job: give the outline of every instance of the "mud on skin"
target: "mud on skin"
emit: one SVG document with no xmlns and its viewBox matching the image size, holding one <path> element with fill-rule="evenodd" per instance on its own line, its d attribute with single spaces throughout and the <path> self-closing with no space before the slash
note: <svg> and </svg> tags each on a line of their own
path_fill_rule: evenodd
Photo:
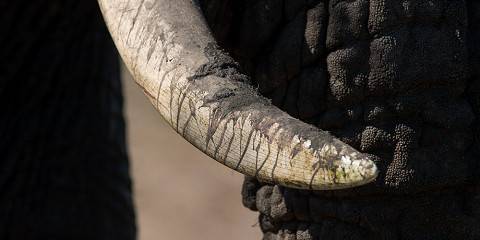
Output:
<svg viewBox="0 0 480 240">
<path fill-rule="evenodd" d="M 246 178 L 242 192 L 244 205 L 260 212 L 259 222 L 266 239 L 479 239 L 480 195 L 478 186 L 478 119 L 480 100 L 479 74 L 480 64 L 480 3 L 473 1 L 424 1 L 362 0 L 352 1 L 290 0 L 228 1 L 202 0 L 203 8 L 209 23 L 218 41 L 240 64 L 243 72 L 250 76 L 253 85 L 276 105 L 292 115 L 331 133 L 350 145 L 372 156 L 380 169 L 380 175 L 374 184 L 350 190 L 314 192 L 297 190 L 262 184 L 251 178 Z"/>
</svg>

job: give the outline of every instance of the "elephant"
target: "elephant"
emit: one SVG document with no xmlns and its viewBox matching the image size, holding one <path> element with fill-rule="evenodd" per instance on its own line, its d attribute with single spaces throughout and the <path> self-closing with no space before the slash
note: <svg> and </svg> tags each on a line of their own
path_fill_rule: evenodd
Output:
<svg viewBox="0 0 480 240">
<path fill-rule="evenodd" d="M 108 27 L 123 59 L 151 102 L 170 125 L 189 142 L 219 162 L 246 175 L 242 191 L 243 203 L 247 208 L 259 212 L 259 223 L 265 239 L 480 239 L 478 170 L 479 54 L 480 2 L 464 0 L 403 0 L 260 0 L 256 1 L 224 0 L 175 1 L 167 0 L 134 0 L 126 1 L 98 0 Z"/>
<path fill-rule="evenodd" d="M 147 97 L 168 123 L 189 142 L 217 161 L 246 175 L 242 190 L 242 202 L 247 208 L 259 212 L 259 224 L 266 239 L 480 239 L 480 214 L 478 113 L 480 109 L 480 4 L 472 0 L 215 0 L 98 0 L 101 12 L 120 56 Z M 1 37 L 7 60 L 0 93 L 6 114 L 1 117 L 5 158 L 2 162 L 2 211 L 0 236 L 6 239 L 135 239 L 134 215 L 123 130 L 117 56 L 94 1 L 68 3 L 55 0 L 49 5 L 6 3 L 6 32 L 12 31 L 16 38 Z"/>
</svg>

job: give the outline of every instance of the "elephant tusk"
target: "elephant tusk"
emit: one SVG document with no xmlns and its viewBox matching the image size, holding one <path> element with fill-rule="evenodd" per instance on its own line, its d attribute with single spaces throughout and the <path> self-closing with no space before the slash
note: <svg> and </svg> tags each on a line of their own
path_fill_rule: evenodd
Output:
<svg viewBox="0 0 480 240">
<path fill-rule="evenodd" d="M 324 190 L 349 188 L 365 184 L 374 180 L 378 174 L 376 165 L 365 155 L 327 133 L 292 117 L 274 106 L 245 81 L 247 77 L 239 73 L 237 64 L 225 53 L 218 49 L 205 21 L 197 2 L 193 0 L 98 0 L 107 25 L 121 56 L 138 84 L 165 120 L 180 134 L 193 145 L 219 162 L 243 174 L 255 177 L 262 181 L 300 189 Z"/>
</svg>

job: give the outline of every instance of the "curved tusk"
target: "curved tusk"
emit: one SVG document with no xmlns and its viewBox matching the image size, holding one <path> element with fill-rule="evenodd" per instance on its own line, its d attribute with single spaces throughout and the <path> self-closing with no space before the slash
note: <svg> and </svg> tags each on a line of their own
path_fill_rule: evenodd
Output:
<svg viewBox="0 0 480 240">
<path fill-rule="evenodd" d="M 198 5 L 195 0 L 99 0 L 104 17 L 118 49 L 124 61 L 138 83 L 156 108 L 171 126 L 187 140 L 202 151 L 226 166 L 249 176 L 256 176 L 259 180 L 295 188 L 320 190 L 349 188 L 373 181 L 377 175 L 377 169 L 374 163 L 363 154 L 325 132 L 291 117 L 272 105 L 269 101 L 262 97 L 249 85 L 241 80 L 246 78 L 237 72 L 238 66 L 228 55 L 217 49 Z"/>
</svg>

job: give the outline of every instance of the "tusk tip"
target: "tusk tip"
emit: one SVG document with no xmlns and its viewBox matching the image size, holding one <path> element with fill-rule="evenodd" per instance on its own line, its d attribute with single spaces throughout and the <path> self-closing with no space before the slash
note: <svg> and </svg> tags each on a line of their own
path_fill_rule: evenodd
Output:
<svg viewBox="0 0 480 240">
<path fill-rule="evenodd" d="M 379 172 L 377 167 L 375 163 L 369 158 L 362 154 L 360 158 L 352 160 L 347 158 L 349 157 L 343 156 L 340 162 L 339 167 L 336 168 L 336 172 L 337 180 L 341 183 L 340 188 L 349 188 L 364 185 L 373 181 L 377 178 Z"/>
<path fill-rule="evenodd" d="M 323 174 L 316 174 L 315 178 L 311 180 L 309 188 L 312 190 L 334 190 L 358 187 L 373 182 L 377 177 L 379 173 L 377 166 L 371 159 L 362 154 L 361 156 L 353 160 L 351 156 L 342 156 L 329 170 L 325 169 Z"/>
</svg>

